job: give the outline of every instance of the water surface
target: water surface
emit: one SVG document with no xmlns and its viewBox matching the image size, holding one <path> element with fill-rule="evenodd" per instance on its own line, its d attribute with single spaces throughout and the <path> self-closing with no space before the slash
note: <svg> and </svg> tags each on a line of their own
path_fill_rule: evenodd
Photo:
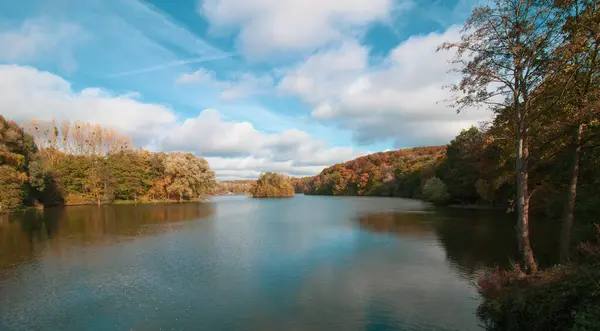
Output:
<svg viewBox="0 0 600 331">
<path fill-rule="evenodd" d="M 349 330 L 479 330 L 475 312 L 479 300 L 473 285 L 474 273 L 482 267 L 497 265 L 506 266 L 516 257 L 513 222 L 504 215 L 495 213 L 436 209 L 419 201 L 390 198 L 324 197 L 299 196 L 289 199 L 251 199 L 241 196 L 214 197 L 210 203 L 125 206 L 80 206 L 0 217 L 0 330 Z M 537 250 L 544 251 L 553 248 L 542 243 L 554 234 L 538 231 Z"/>
</svg>

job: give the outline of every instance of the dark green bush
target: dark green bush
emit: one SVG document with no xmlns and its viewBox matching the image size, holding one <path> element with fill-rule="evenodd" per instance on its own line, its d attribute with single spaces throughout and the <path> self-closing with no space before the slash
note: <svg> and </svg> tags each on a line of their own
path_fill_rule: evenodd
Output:
<svg viewBox="0 0 600 331">
<path fill-rule="evenodd" d="M 479 290 L 485 300 L 478 309 L 477 315 L 482 321 L 487 330 L 518 331 L 516 330 L 531 331 L 540 330 L 583 331 L 600 330 L 600 262 L 589 264 L 575 264 L 551 268 L 530 276 L 525 276 L 518 271 L 504 272 L 499 270 L 480 277 L 479 282 Z"/>
</svg>

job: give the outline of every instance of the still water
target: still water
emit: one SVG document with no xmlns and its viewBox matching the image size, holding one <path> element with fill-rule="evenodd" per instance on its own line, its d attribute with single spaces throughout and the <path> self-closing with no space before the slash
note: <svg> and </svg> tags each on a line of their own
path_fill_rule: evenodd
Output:
<svg viewBox="0 0 600 331">
<path fill-rule="evenodd" d="M 214 197 L 209 203 L 129 206 L 86 206 L 61 208 L 0 217 L 0 330 L 374 330 L 479 330 L 475 313 L 479 300 L 473 284 L 474 274 L 482 267 L 509 264 L 516 256 L 513 221 L 500 213 L 435 209 L 419 201 L 388 198 L 321 197 L 299 195 L 290 199 L 251 199 L 241 196 Z M 537 231 L 537 251 L 553 249 L 542 242 L 554 234 Z"/>
</svg>

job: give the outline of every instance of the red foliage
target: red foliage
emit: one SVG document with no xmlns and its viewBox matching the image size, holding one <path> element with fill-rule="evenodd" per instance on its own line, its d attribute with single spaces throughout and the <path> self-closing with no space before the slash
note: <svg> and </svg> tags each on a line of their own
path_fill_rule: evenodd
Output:
<svg viewBox="0 0 600 331">
<path fill-rule="evenodd" d="M 360 157 L 342 164 L 337 164 L 325 169 L 318 175 L 312 178 L 311 182 L 306 187 L 305 192 L 311 194 L 354 195 L 367 195 L 372 194 L 383 185 L 389 183 L 395 179 L 395 173 L 422 169 L 426 165 L 440 160 L 445 156 L 446 146 L 432 146 L 428 147 L 421 147 L 384 152 L 380 152 Z"/>
</svg>

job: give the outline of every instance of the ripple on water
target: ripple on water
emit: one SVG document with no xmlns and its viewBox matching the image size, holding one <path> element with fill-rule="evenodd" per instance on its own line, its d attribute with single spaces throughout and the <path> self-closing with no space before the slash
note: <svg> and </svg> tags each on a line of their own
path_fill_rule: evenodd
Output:
<svg viewBox="0 0 600 331">
<path fill-rule="evenodd" d="M 28 214 L 0 224 L 0 330 L 145 330 L 149 329 L 216 330 L 479 330 L 475 314 L 479 300 L 472 284 L 473 274 L 479 268 L 509 262 L 516 250 L 497 243 L 513 241 L 512 223 L 493 220 L 498 216 L 439 210 L 417 201 L 404 199 L 299 196 L 290 199 L 255 200 L 244 197 L 220 197 L 203 204 L 123 206 L 86 206 L 47 211 L 42 214 Z"/>
</svg>

